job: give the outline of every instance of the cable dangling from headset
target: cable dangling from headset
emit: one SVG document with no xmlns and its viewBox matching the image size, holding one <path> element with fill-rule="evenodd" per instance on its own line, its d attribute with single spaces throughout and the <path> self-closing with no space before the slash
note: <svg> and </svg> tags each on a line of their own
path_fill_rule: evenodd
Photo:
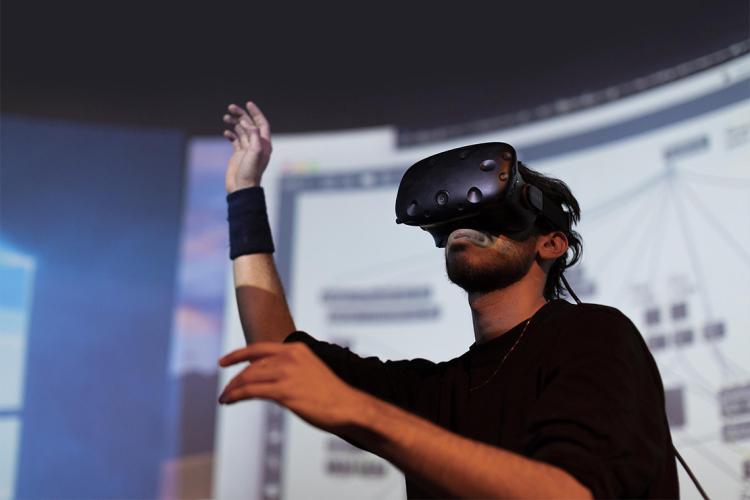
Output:
<svg viewBox="0 0 750 500">
<path fill-rule="evenodd" d="M 580 300 L 572 289 L 572 288 L 565 277 L 564 274 L 560 274 L 561 278 L 564 284 L 564 285 L 570 294 L 578 304 L 581 304 L 581 300 Z"/>
<path fill-rule="evenodd" d="M 700 493 L 704 500 L 710 500 L 709 498 L 696 477 L 676 448 L 673 443 L 673 450 L 680 463 L 685 470 L 688 474 L 690 478 Z"/>
</svg>

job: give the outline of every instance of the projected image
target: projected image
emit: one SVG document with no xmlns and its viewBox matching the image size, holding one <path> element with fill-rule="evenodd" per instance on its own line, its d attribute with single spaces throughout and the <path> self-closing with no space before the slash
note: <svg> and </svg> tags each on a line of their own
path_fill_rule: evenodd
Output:
<svg viewBox="0 0 750 500">
<path fill-rule="evenodd" d="M 400 177 L 409 165 L 424 156 L 465 144 L 494 141 L 510 142 L 519 150 L 519 157 L 533 168 L 566 181 L 582 206 L 583 260 L 566 275 L 582 301 L 617 306 L 636 324 L 658 364 L 664 382 L 667 412 L 675 444 L 713 496 L 738 499 L 742 492 L 750 450 L 750 372 L 745 363 L 750 347 L 746 284 L 750 279 L 750 233 L 745 214 L 750 213 L 750 99 L 747 58 L 732 67 L 713 69 L 716 79 L 683 85 L 681 97 L 665 101 L 669 89 L 661 89 L 601 108 L 530 126 L 382 152 L 361 165 L 340 160 L 347 150 L 353 159 L 360 154 L 345 140 L 327 144 L 338 152 L 328 169 L 324 152 L 306 157 L 302 147 L 284 158 L 320 164 L 318 172 L 281 175 L 269 197 L 277 197 L 279 222 L 276 259 L 298 327 L 321 339 L 348 346 L 359 355 L 391 359 L 426 358 L 437 362 L 463 354 L 475 339 L 464 292 L 447 281 L 443 252 L 426 232 L 394 224 L 394 200 Z M 261 434 L 256 491 L 264 498 L 404 498 L 402 474 L 388 463 L 317 430 L 274 405 L 267 405 L 263 416 L 242 424 L 226 412 L 222 425 Z M 228 473 L 214 491 L 233 491 L 243 480 Z M 237 461 L 228 444 L 220 442 L 217 452 L 220 464 Z M 688 499 L 699 497 L 686 475 L 680 472 L 681 494 Z M 237 321 L 227 325 L 227 338 L 241 339 Z"/>
</svg>

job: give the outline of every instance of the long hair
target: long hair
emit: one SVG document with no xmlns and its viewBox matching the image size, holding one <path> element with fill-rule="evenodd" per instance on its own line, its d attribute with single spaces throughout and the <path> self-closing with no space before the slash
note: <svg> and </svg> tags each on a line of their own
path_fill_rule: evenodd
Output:
<svg viewBox="0 0 750 500">
<path fill-rule="evenodd" d="M 568 215 L 568 227 L 563 230 L 568 240 L 569 246 L 568 251 L 553 263 L 548 274 L 544 289 L 544 297 L 548 300 L 559 298 L 566 292 L 561 278 L 564 271 L 578 262 L 582 256 L 583 248 L 582 237 L 572 227 L 580 221 L 580 207 L 567 184 L 558 179 L 546 176 L 530 168 L 519 161 L 519 171 L 526 182 L 537 187 L 554 202 L 559 204 Z M 546 234 L 559 229 L 554 227 L 545 219 L 540 217 L 535 224 L 539 234 Z"/>
</svg>

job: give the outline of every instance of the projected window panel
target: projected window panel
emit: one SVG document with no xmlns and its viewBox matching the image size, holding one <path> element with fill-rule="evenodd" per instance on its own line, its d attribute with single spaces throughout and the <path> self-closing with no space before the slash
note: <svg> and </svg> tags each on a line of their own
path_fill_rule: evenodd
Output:
<svg viewBox="0 0 750 500">
<path fill-rule="evenodd" d="M 21 419 L 28 324 L 32 303 L 32 284 L 35 265 L 31 258 L 11 251 L 0 248 L 0 382 L 0 459 L 0 498 L 10 498 L 14 496 L 17 462 L 20 441 Z"/>
</svg>

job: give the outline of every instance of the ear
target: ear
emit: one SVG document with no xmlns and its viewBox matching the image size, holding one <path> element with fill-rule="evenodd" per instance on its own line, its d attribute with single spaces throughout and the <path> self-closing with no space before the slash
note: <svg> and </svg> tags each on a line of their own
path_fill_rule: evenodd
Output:
<svg viewBox="0 0 750 500">
<path fill-rule="evenodd" d="M 568 240 L 565 234 L 561 231 L 554 231 L 547 234 L 539 235 L 537 242 L 537 251 L 540 258 L 545 260 L 553 261 L 565 254 L 569 246 Z"/>
</svg>

